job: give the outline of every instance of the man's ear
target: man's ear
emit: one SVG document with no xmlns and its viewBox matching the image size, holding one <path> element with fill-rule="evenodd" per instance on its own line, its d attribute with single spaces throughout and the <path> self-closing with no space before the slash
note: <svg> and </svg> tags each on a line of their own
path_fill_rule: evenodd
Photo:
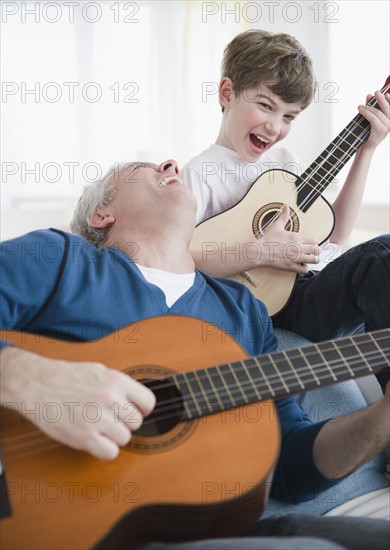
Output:
<svg viewBox="0 0 390 550">
<path fill-rule="evenodd" d="M 233 84 L 232 80 L 228 77 L 223 77 L 220 82 L 219 87 L 219 99 L 221 106 L 225 107 L 225 108 L 229 106 L 231 102 L 233 94 L 234 94 L 233 88 Z"/>
<path fill-rule="evenodd" d="M 115 223 L 116 219 L 113 215 L 107 214 L 97 211 L 90 217 L 89 222 L 90 226 L 97 229 L 106 229 L 110 227 Z"/>
</svg>

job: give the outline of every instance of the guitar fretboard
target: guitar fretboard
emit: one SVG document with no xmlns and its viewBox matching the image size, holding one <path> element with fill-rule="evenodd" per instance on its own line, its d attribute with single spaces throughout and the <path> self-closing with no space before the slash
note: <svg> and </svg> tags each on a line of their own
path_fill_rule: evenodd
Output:
<svg viewBox="0 0 390 550">
<path fill-rule="evenodd" d="M 175 383 L 182 396 L 184 408 L 183 420 L 198 418 L 233 408 L 269 399 L 278 399 L 333 383 L 374 373 L 390 367 L 390 328 L 360 335 L 309 345 L 301 348 L 253 357 L 244 360 L 171 376 L 166 380 Z"/>
<path fill-rule="evenodd" d="M 370 133 L 371 125 L 362 115 L 358 114 L 352 120 L 305 171 L 296 181 L 298 196 L 298 205 L 303 212 L 306 212 L 312 204 L 323 192 L 358 149 L 368 138 Z M 379 105 L 374 97 L 367 104 L 379 109 Z M 388 84 L 381 91 L 384 93 L 388 91 L 390 87 Z"/>
</svg>

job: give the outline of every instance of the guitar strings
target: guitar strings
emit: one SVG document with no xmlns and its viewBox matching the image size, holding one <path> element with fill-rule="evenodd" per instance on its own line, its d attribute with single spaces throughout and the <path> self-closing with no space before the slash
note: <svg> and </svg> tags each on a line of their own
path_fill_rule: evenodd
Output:
<svg viewBox="0 0 390 550">
<path fill-rule="evenodd" d="M 339 141 L 332 142 L 333 148 L 329 151 L 327 151 L 327 156 L 321 160 L 321 162 L 316 164 L 315 168 L 310 171 L 309 172 L 311 164 L 306 170 L 303 175 L 297 178 L 301 182 L 296 186 L 296 190 L 286 197 L 285 203 L 287 204 L 291 199 L 295 199 L 296 195 L 311 181 L 314 180 L 315 184 L 304 199 L 299 205 L 300 209 L 304 209 L 313 199 L 317 195 L 326 188 L 326 184 L 322 184 L 323 179 L 329 179 L 330 182 L 337 174 L 344 165 L 346 161 L 355 153 L 362 139 L 351 144 L 351 148 L 355 149 L 349 153 L 346 152 L 333 164 L 331 169 L 327 171 L 326 177 L 319 174 L 319 169 L 324 169 L 323 166 L 326 162 L 329 162 L 329 157 L 332 156 L 344 139 L 340 133 L 339 137 Z M 262 231 L 265 232 L 271 223 L 272 223 L 279 217 L 280 213 L 276 213 L 262 226 Z M 360 134 L 364 137 L 369 134 L 370 129 L 366 129 Z M 359 126 L 360 122 L 366 120 L 359 114 L 360 119 L 353 129 Z M 321 177 L 319 181 L 314 178 L 317 174 Z"/>
<path fill-rule="evenodd" d="M 255 403 L 259 401 L 274 400 L 275 398 L 269 392 L 269 388 L 265 385 L 262 387 L 260 386 L 258 391 L 250 391 L 245 392 L 245 387 L 242 388 L 244 393 L 236 391 L 231 392 L 232 400 L 228 393 L 223 390 L 211 393 L 211 399 L 205 400 L 200 391 L 198 394 L 202 399 L 203 406 L 199 407 L 202 413 L 200 416 L 197 412 L 197 408 L 193 406 L 192 416 L 187 416 L 184 420 L 190 420 L 197 417 L 215 413 Z M 162 421 L 177 418 L 177 412 L 184 410 L 183 409 L 182 399 L 172 399 L 170 405 L 166 406 L 168 400 L 162 401 L 163 406 L 157 404 L 155 412 L 158 413 L 158 417 L 154 419 L 145 418 L 143 424 L 150 424 L 158 421 Z M 286 393 L 282 396 L 278 395 L 279 398 L 286 398 L 295 395 L 295 393 L 303 393 L 308 390 L 302 389 L 288 393 L 282 385 L 274 387 L 276 395 L 281 389 Z M 231 403 L 222 408 L 218 402 L 225 400 L 227 397 Z M 292 379 L 295 383 L 296 377 L 292 376 L 283 379 L 287 382 Z M 242 399 L 243 393 L 246 395 L 247 401 Z M 261 395 L 264 390 L 269 393 L 267 395 Z M 187 395 L 186 400 L 188 405 L 188 399 L 192 396 Z M 172 405 L 176 407 L 176 412 L 172 410 Z M 370 374 L 365 368 L 364 374 Z M 345 381 L 346 380 L 338 380 L 333 383 Z M 252 390 L 252 385 L 246 385 Z M 380 362 L 373 367 L 383 364 Z M 360 372 L 357 368 L 356 373 Z M 302 382 L 306 381 L 303 377 Z M 220 400 L 216 397 L 217 394 Z M 169 413 L 164 415 L 164 412 Z M 317 386 L 319 388 L 324 386 Z M 314 390 L 315 388 L 308 388 Z"/>
<path fill-rule="evenodd" d="M 198 378 L 202 382 L 202 376 L 198 374 L 202 372 L 209 372 L 216 367 L 221 367 L 233 364 L 240 364 L 240 371 L 248 361 L 260 361 L 260 365 L 255 368 L 261 367 L 261 362 L 269 361 L 277 368 L 278 363 L 284 365 L 290 361 L 305 359 L 306 364 L 300 367 L 294 367 L 297 373 L 306 371 L 317 370 L 316 374 L 322 372 L 318 367 L 325 367 L 325 372 L 327 372 L 327 364 L 338 363 L 341 367 L 349 364 L 340 352 L 351 348 L 358 351 L 350 357 L 353 361 L 357 359 L 363 359 L 362 363 L 364 363 L 364 358 L 374 354 L 378 353 L 378 357 L 383 357 L 387 361 L 384 351 L 389 351 L 382 345 L 382 349 L 374 350 L 364 354 L 359 350 L 358 345 L 373 344 L 384 342 L 389 338 L 390 333 L 389 329 L 380 329 L 371 333 L 363 333 L 354 340 L 349 337 L 342 340 L 329 341 L 325 341 L 318 344 L 310 344 L 301 348 L 292 348 L 282 351 L 278 351 L 267 354 L 267 353 L 252 357 L 249 356 L 237 361 L 195 370 Z M 318 356 L 329 351 L 323 348 L 327 344 L 333 346 L 330 351 L 338 353 L 338 357 L 329 361 L 323 360 L 318 363 L 309 362 L 312 357 L 318 358 Z M 172 376 L 162 379 L 163 383 L 155 387 L 156 390 L 163 389 L 169 385 L 165 381 L 174 377 L 187 376 L 190 372 L 178 373 Z M 278 375 L 271 374 L 268 379 L 278 378 Z M 207 374 L 203 376 L 203 380 L 208 380 Z M 254 379 L 255 382 L 262 379 Z M 375 334 L 375 339 L 371 336 Z M 335 342 L 338 342 L 336 347 Z"/>
<path fill-rule="evenodd" d="M 319 190 L 324 190 L 327 186 L 321 183 L 326 177 L 331 181 L 364 141 L 370 132 L 370 124 L 366 127 L 356 136 L 353 132 L 362 128 L 361 123 L 367 123 L 366 119 L 359 113 L 335 139 L 330 145 L 334 145 L 330 151 L 325 150 L 328 155 L 320 161 L 322 162 L 316 164 L 315 168 L 310 171 L 311 164 L 306 170 L 302 176 L 298 177 L 301 181 L 296 188 L 296 191 L 286 198 L 286 203 L 293 198 L 314 178 L 315 185 L 305 198 L 300 205 L 301 209 L 311 202 L 314 196 L 319 194 Z M 331 169 L 327 171 L 327 175 L 322 177 L 319 173 L 320 181 L 316 181 L 315 177 L 321 168 L 325 170 L 323 166 L 325 162 L 329 162 L 329 157 L 334 155 L 336 149 L 343 150 L 339 147 L 347 135 L 353 135 L 355 139 L 350 145 L 351 151 L 343 152 L 343 154 L 333 165 Z M 262 230 L 264 231 L 279 217 L 279 213 L 275 213 L 265 224 Z M 373 106 L 378 104 L 374 97 L 367 104 Z M 390 85 L 386 85 L 381 91 L 385 93 L 390 89 Z M 304 178 L 301 177 L 308 172 Z M 317 159 L 312 163 L 317 163 Z"/>
<path fill-rule="evenodd" d="M 345 158 L 349 159 L 356 151 L 360 145 L 365 141 L 365 137 L 369 134 L 371 127 L 367 120 L 359 113 L 338 136 L 342 140 L 337 142 L 334 139 L 334 146 L 331 153 L 334 157 L 333 153 L 342 141 L 345 141 L 345 137 L 352 134 L 355 138 L 355 141 L 349 145 L 350 147 L 355 149 L 351 152 L 343 151 L 344 155 L 340 158 L 334 166 L 329 172 L 332 176 L 337 174 L 339 170 L 338 166 L 342 163 L 343 165 Z M 374 97 L 366 104 L 370 106 L 376 106 L 379 104 Z M 359 135 L 355 135 L 354 131 L 362 128 L 361 123 L 367 125 Z M 385 93 L 389 91 L 390 85 L 382 87 L 381 93 Z M 326 187 L 322 186 L 323 190 Z M 319 184 L 321 182 L 315 182 Z"/>
<path fill-rule="evenodd" d="M 25 443 L 29 445 L 33 443 L 38 443 L 40 441 L 46 445 L 39 447 L 37 446 L 29 453 L 52 449 L 63 446 L 47 437 L 44 433 L 37 431 L 37 433 L 30 433 L 13 436 L 7 436 L 2 439 L 4 443 L 14 442 L 18 445 Z M 167 420 L 173 418 L 177 418 L 177 413 L 172 413 L 172 405 L 177 405 L 182 409 L 182 398 L 176 399 L 162 400 L 157 405 L 155 410 L 159 409 L 158 414 L 158 421 Z M 264 382 L 264 378 L 261 377 L 252 379 L 252 382 L 245 383 L 241 388 L 243 390 L 250 389 L 246 394 L 249 400 L 253 397 L 258 402 L 258 392 L 254 391 L 252 383 L 257 385 L 259 390 L 264 388 L 269 391 L 268 387 Z M 383 354 L 376 351 L 366 354 L 373 368 L 383 365 Z M 223 390 L 216 393 L 204 390 L 214 399 L 209 401 L 210 405 L 218 405 L 217 394 L 221 401 L 227 396 L 230 396 L 228 392 Z M 326 372 L 329 379 L 329 369 L 321 363 L 311 365 L 319 380 L 322 372 Z M 356 372 L 363 371 L 368 374 L 367 367 L 363 367 L 361 356 L 355 355 L 349 364 L 353 367 L 356 363 L 360 365 Z M 282 378 L 286 382 L 298 380 L 294 374 L 289 373 L 289 375 Z M 266 378 L 271 382 L 274 378 L 280 384 L 279 375 L 275 373 Z M 231 396 L 237 394 L 242 396 L 242 391 L 238 388 L 232 388 Z M 285 390 L 283 384 L 277 385 L 273 388 L 276 393 L 281 390 Z M 304 374 L 310 374 L 308 367 L 295 369 L 298 372 L 304 370 Z M 341 365 L 339 360 L 328 363 L 337 362 L 342 372 L 345 372 L 345 366 Z M 236 406 L 243 406 L 248 403 L 241 403 L 238 405 L 231 405 L 222 410 L 233 408 Z M 148 424 L 156 421 L 145 418 L 143 424 Z M 161 388 L 171 386 L 168 382 L 160 385 Z M 204 399 L 203 392 L 196 392 L 194 393 Z M 273 399 L 270 394 L 265 400 Z M 293 393 L 303 393 L 304 389 Z M 212 412 L 221 412 L 220 406 L 218 410 Z M 333 370 L 334 374 L 338 374 L 337 370 Z M 167 410 L 168 414 L 161 416 Z M 387 353 L 390 350 L 382 350 Z M 373 354 L 375 360 L 372 361 Z M 188 395 L 186 398 L 188 403 Z"/>
<path fill-rule="evenodd" d="M 326 353 L 330 350 L 323 350 L 315 344 L 310 345 L 300 348 L 293 348 L 282 351 L 278 350 L 274 353 L 268 354 L 263 354 L 252 357 L 249 356 L 241 360 L 211 367 L 221 367 L 235 363 L 240 363 L 242 364 L 251 360 L 260 361 L 270 360 L 275 364 L 280 363 L 284 366 L 290 359 L 291 361 L 298 360 L 307 359 L 307 365 L 300 367 L 294 367 L 296 371 L 314 369 L 324 366 L 328 363 L 338 363 L 349 364 L 341 354 L 335 359 L 328 361 L 322 361 L 319 363 L 310 363 L 310 357 L 318 358 L 321 353 Z M 346 350 L 352 348 L 359 352 L 350 356 L 352 360 L 361 359 L 371 355 L 376 353 L 385 358 L 385 354 L 382 349 L 369 351 L 364 354 L 358 350 L 354 342 L 347 338 L 345 343 L 338 343 L 337 347 L 334 346 L 330 351 L 335 352 Z M 377 335 L 374 341 L 369 334 L 370 333 L 364 333 L 358 342 L 359 345 L 372 344 L 373 341 L 378 343 L 385 342 L 390 337 L 390 333 L 385 329 L 383 336 L 379 335 L 381 330 L 377 331 Z M 210 366 L 205 369 L 199 369 L 194 372 L 210 371 Z M 179 373 L 173 376 L 185 376 L 190 373 Z M 159 385 L 155 389 L 163 389 L 165 385 Z M 326 342 L 321 342 L 321 344 L 329 343 L 333 344 L 333 340 Z"/>
<path fill-rule="evenodd" d="M 221 387 L 216 393 L 214 390 L 194 391 L 185 397 L 188 399 L 200 397 L 203 403 L 210 402 L 213 398 L 215 406 L 218 402 L 217 395 L 222 402 L 227 397 L 231 402 L 231 398 L 242 401 L 244 393 L 248 400 L 256 398 L 264 392 L 267 394 L 267 399 L 274 399 L 266 380 L 277 395 L 282 389 L 286 396 L 307 391 L 303 388 L 289 393 L 285 388 L 278 374 L 277 373 L 264 377 L 260 376 L 249 381 L 231 388 L 230 393 Z M 160 405 L 157 405 L 159 412 L 169 411 L 171 405 L 177 404 L 182 407 L 182 398 L 175 398 L 160 401 Z M 315 364 L 312 367 L 320 383 L 317 387 L 321 387 L 321 376 L 324 372 L 326 376 L 322 380 L 329 380 L 331 376 L 327 368 L 319 368 Z M 306 381 L 312 382 L 315 378 L 307 366 L 302 374 L 302 370 L 296 369 L 299 377 L 303 384 Z M 368 374 L 372 374 L 366 366 L 362 365 L 361 360 L 358 362 L 349 362 L 349 366 L 354 367 L 360 365 L 355 370 L 355 374 L 362 372 Z M 288 375 L 283 374 L 282 378 L 286 385 L 292 381 L 297 387 L 301 385 L 293 372 L 289 372 Z M 381 366 L 385 367 L 382 357 L 374 357 L 380 361 L 374 361 L 370 360 L 370 365 L 374 368 Z M 346 367 L 337 362 L 339 369 L 331 369 L 334 375 L 346 373 Z M 167 382 L 160 387 L 169 387 L 172 385 Z M 170 416 L 165 416 L 158 419 L 161 420 L 170 418 Z M 271 385 L 276 380 L 277 384 Z M 256 390 L 252 389 L 255 384 Z M 148 423 L 147 417 L 144 422 Z M 240 403 L 241 406 L 246 403 Z M 204 394 L 206 395 L 207 399 L 205 399 Z M 351 376 L 352 379 L 356 378 Z"/>
<path fill-rule="evenodd" d="M 364 356 L 360 353 L 351 356 L 351 361 L 347 361 L 341 356 L 326 362 L 322 361 L 318 363 L 310 363 L 309 360 L 307 365 L 295 368 L 295 372 L 299 375 L 306 374 L 310 374 L 311 378 L 315 379 L 315 375 L 320 380 L 321 374 L 326 373 L 326 378 L 329 378 L 329 369 L 333 370 L 331 366 L 335 364 L 345 372 L 346 363 L 350 367 L 359 362 L 364 364 L 364 358 L 372 359 L 372 357 L 382 359 L 375 366 L 382 364 L 384 357 L 386 363 L 385 352 L 390 351 L 384 348 L 383 351 L 374 350 L 365 354 Z M 301 360 L 314 355 L 317 359 L 319 354 L 315 346 L 310 353 L 309 348 L 312 346 L 306 346 L 303 354 L 299 350 L 286 350 L 280 357 L 279 361 L 282 365 L 286 364 L 284 353 L 288 352 L 287 358 L 293 361 L 297 359 Z M 277 355 L 281 352 L 277 352 L 276 357 L 271 355 L 267 357 L 267 354 L 254 357 L 250 357 L 232 363 L 240 363 L 239 369 L 231 370 L 236 374 L 245 373 L 245 363 L 249 360 L 253 360 L 257 361 L 257 359 L 263 360 L 270 359 L 277 369 L 278 358 Z M 243 389 L 246 387 L 250 388 L 254 383 L 264 382 L 266 378 L 271 384 L 275 379 L 279 383 L 280 377 L 278 373 L 274 372 L 265 377 L 261 376 L 257 378 L 253 378 L 244 384 Z M 181 373 L 162 379 L 162 383 L 154 387 L 155 390 L 165 389 L 171 386 L 170 379 L 187 376 L 190 372 L 186 373 Z M 206 373 L 215 367 L 209 368 L 196 370 L 197 378 L 200 382 L 205 381 L 210 381 Z M 297 379 L 292 369 L 290 369 L 287 376 L 283 376 L 283 380 L 286 382 Z M 346 344 L 339 344 L 338 349 L 343 350 L 343 346 L 346 349 L 352 346 Z M 383 337 L 377 337 L 375 341 L 380 342 L 389 337 L 385 334 Z M 215 396 L 215 392 L 208 390 L 204 390 L 206 395 Z M 182 402 L 175 398 L 172 400 L 164 400 L 164 403 L 174 403 L 175 401 Z M 284 387 L 283 386 L 275 386 L 274 390 L 278 391 Z M 194 396 L 198 395 L 203 397 L 202 392 L 194 392 Z M 224 365 L 217 365 L 220 367 L 231 365 L 229 362 Z M 261 364 L 257 366 L 252 364 L 252 367 L 259 368 Z M 363 370 L 368 368 L 363 365 Z M 331 351 L 337 351 L 336 347 Z M 239 387 L 237 393 L 241 393 Z M 218 395 L 225 395 L 219 392 Z M 233 392 L 236 391 L 232 387 Z M 227 396 L 229 392 L 225 392 Z"/>
<path fill-rule="evenodd" d="M 28 455 L 34 454 L 57 449 L 64 446 L 64 445 L 48 438 L 45 434 L 41 433 L 37 430 L 38 437 L 35 433 L 34 435 L 34 439 L 29 441 L 19 441 L 16 449 L 14 444 L 10 446 L 7 437 L 3 441 L 8 444 L 7 455 L 7 461 L 12 461 Z M 182 408 L 179 408 L 176 413 L 171 413 L 167 415 L 163 415 L 159 414 L 158 421 L 173 419 L 177 420 L 177 424 L 197 417 L 187 418 L 178 417 L 178 412 L 182 413 Z M 244 406 L 251 403 L 241 403 L 234 406 L 230 406 L 223 409 L 219 408 L 215 410 L 208 411 L 208 414 L 204 414 L 200 416 L 208 416 L 215 413 L 221 412 L 238 407 Z M 146 418 L 143 424 L 149 424 L 153 422 Z M 263 399 L 260 401 L 272 401 L 271 396 L 267 399 Z M 24 443 L 27 444 L 27 451 L 23 446 Z M 30 447 L 33 442 L 34 447 Z"/>
<path fill-rule="evenodd" d="M 322 159 L 320 163 L 316 162 L 315 168 L 311 170 L 310 169 L 311 164 L 304 173 L 303 175 L 297 178 L 301 182 L 296 186 L 296 190 L 286 197 L 285 203 L 288 203 L 290 199 L 295 199 L 296 195 L 313 179 L 315 184 L 304 199 L 299 205 L 302 210 L 308 205 L 313 198 L 326 188 L 326 184 L 321 183 L 323 179 L 331 181 L 343 166 L 346 158 L 350 158 L 354 153 L 356 149 L 351 152 L 350 154 L 346 153 L 334 163 L 331 169 L 327 171 L 327 176 L 322 176 L 318 173 L 323 167 L 326 162 L 329 162 L 329 157 L 338 149 L 340 144 L 343 140 L 340 134 L 340 140 L 332 142 L 333 148 L 328 152 L 328 156 Z M 264 225 L 262 229 L 265 232 L 268 227 L 272 223 L 279 217 L 279 213 L 275 213 Z M 369 131 L 367 130 L 362 133 L 362 135 L 368 135 Z M 315 177 L 317 174 L 321 177 L 318 182 Z M 356 146 L 356 142 L 350 145 L 352 147 Z M 365 120 L 362 116 L 361 120 Z"/>
<path fill-rule="evenodd" d="M 340 164 L 345 164 L 344 160 L 351 157 L 359 146 L 359 142 L 362 143 L 364 139 L 370 132 L 370 125 L 363 129 L 360 136 L 355 136 L 352 131 L 361 128 L 361 123 L 367 123 L 366 119 L 359 113 L 336 138 L 330 145 L 333 145 L 333 149 L 323 161 L 320 166 L 318 163 L 312 173 L 307 175 L 306 179 L 302 179 L 301 183 L 297 187 L 297 191 L 300 191 L 315 174 L 318 167 L 322 167 L 322 163 L 328 161 L 328 157 L 336 150 L 347 135 L 352 134 L 357 139 L 350 145 L 356 149 L 350 153 L 346 152 L 343 155 L 329 172 L 333 178 L 338 173 Z M 309 194 L 305 202 L 304 200 L 301 206 L 306 206 L 313 196 L 313 194 L 318 193 L 317 189 L 322 186 L 321 184 L 315 180 L 317 184 L 317 188 L 314 188 Z M 372 98 L 367 104 L 371 106 L 377 105 L 376 99 Z M 389 90 L 390 85 L 386 85 L 381 91 L 385 93 Z M 278 215 L 275 215 L 273 219 L 264 227 L 266 227 L 275 220 Z M 296 192 L 294 192 L 287 200 L 292 197 L 295 197 Z M 306 173 L 310 168 L 311 164 L 305 172 Z M 323 189 L 327 186 L 322 185 Z"/>
<path fill-rule="evenodd" d="M 328 152 L 328 156 L 335 156 L 337 159 L 333 165 L 327 172 L 326 176 L 330 181 L 335 176 L 356 151 L 361 144 L 365 141 L 366 136 L 368 136 L 370 132 L 370 127 L 363 128 L 363 130 L 360 135 L 356 136 L 353 132 L 361 127 L 360 122 L 367 122 L 362 115 L 358 115 L 350 124 L 350 127 L 345 129 L 338 137 L 339 139 L 332 142 L 333 146 L 331 150 Z M 323 158 L 308 177 L 307 180 L 314 179 L 316 185 L 309 194 L 306 201 L 303 201 L 302 206 L 305 206 L 311 199 L 313 195 L 318 194 L 318 189 L 322 191 L 327 187 L 321 183 L 321 182 L 325 176 L 320 176 L 320 181 L 316 181 L 314 176 L 316 176 L 319 169 L 325 169 L 323 167 L 325 162 L 329 162 L 328 158 Z M 350 150 L 344 151 L 339 147 L 349 135 L 353 135 L 355 139 L 350 145 Z M 342 156 L 339 158 L 334 154 L 337 149 L 343 152 Z M 300 187 L 303 187 L 304 181 Z"/>
<path fill-rule="evenodd" d="M 359 113 L 336 138 L 330 145 L 334 144 L 333 148 L 326 158 L 322 160 L 321 165 L 317 164 L 314 170 L 306 176 L 306 179 L 302 179 L 301 183 L 297 187 L 297 193 L 316 175 L 316 171 L 320 167 L 322 168 L 323 162 L 327 162 L 330 155 L 333 155 L 334 151 L 339 148 L 339 146 L 344 139 L 349 134 L 354 135 L 355 141 L 351 144 L 352 152 L 345 152 L 332 168 L 328 172 L 331 176 L 331 180 L 339 171 L 339 165 L 342 168 L 345 163 L 356 151 L 359 146 L 365 139 L 368 135 L 370 131 L 370 125 L 364 128 L 360 135 L 356 136 L 352 132 L 360 128 L 362 128 L 361 123 L 367 124 L 366 119 Z M 312 190 L 308 195 L 307 199 L 302 202 L 302 207 L 306 206 L 316 192 L 318 195 L 318 188 L 325 189 L 326 185 L 321 185 L 321 180 L 325 177 L 320 175 L 320 182 L 314 180 L 318 186 L 313 188 Z M 378 104 L 375 98 L 372 98 L 367 105 L 374 106 Z M 382 88 L 381 92 L 386 93 L 390 88 L 390 84 Z M 276 214 L 265 226 L 266 227 L 279 216 Z M 310 168 L 311 164 L 305 172 L 306 173 Z M 291 196 L 295 197 L 296 192 Z M 287 200 L 291 198 L 289 196 Z"/>
<path fill-rule="evenodd" d="M 12 461 L 27 455 L 56 449 L 64 445 L 53 440 L 37 429 L 36 433 L 25 434 L 18 436 L 8 436 L 3 438 L 3 442 L 7 444 L 13 440 L 14 445 L 15 443 L 15 439 L 19 439 L 16 443 L 16 448 L 12 447 L 14 453 L 19 451 L 19 455 L 9 456 L 8 451 L 7 452 L 7 460 Z M 159 415 L 157 420 L 160 421 L 177 418 L 177 413 L 172 413 L 171 407 L 169 408 L 170 414 L 163 416 Z M 227 407 L 224 409 L 218 408 L 218 410 L 208 413 L 210 414 L 221 412 L 234 408 L 237 406 L 244 406 L 251 403 L 241 403 L 241 404 Z M 27 450 L 20 449 L 20 445 L 24 443 L 30 446 Z M 149 420 L 147 417 L 142 424 L 149 424 L 155 422 L 155 420 Z M 254 391 L 252 394 L 247 394 L 251 397 L 255 397 L 257 402 L 259 399 Z M 191 418 L 187 418 L 185 419 L 178 419 L 178 422 L 182 422 L 185 420 L 191 420 Z M 268 398 L 261 400 L 272 400 L 271 396 L 266 397 Z M 181 411 L 181 400 L 177 400 L 180 404 L 180 413 Z M 217 405 L 219 401 L 215 400 L 215 405 Z M 36 444 L 32 449 L 31 444 Z M 221 392 L 217 393 L 220 397 Z M 206 413 L 202 416 L 208 416 Z M 38 446 L 40 442 L 42 446 Z M 380 366 L 383 363 L 379 362 Z"/>
</svg>

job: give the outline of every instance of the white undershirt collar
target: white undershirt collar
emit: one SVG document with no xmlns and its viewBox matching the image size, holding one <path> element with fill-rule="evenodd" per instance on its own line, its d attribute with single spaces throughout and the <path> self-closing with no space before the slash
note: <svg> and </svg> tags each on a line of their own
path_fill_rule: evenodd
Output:
<svg viewBox="0 0 390 550">
<path fill-rule="evenodd" d="M 181 274 L 173 273 L 159 269 L 141 266 L 138 263 L 137 266 L 145 278 L 148 282 L 157 286 L 164 292 L 166 300 L 167 306 L 170 307 L 188 290 L 192 287 L 195 279 L 195 272 Z"/>
</svg>

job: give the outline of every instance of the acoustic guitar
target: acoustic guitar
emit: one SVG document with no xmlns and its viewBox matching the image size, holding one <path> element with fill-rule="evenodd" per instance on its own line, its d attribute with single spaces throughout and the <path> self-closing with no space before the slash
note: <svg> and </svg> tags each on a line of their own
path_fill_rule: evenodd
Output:
<svg viewBox="0 0 390 550">
<path fill-rule="evenodd" d="M 73 450 L 50 439 L 24 417 L 15 405 L 0 409 L 2 417 L 1 445 L 3 460 L 0 542 L 1 550 L 18 549 L 131 549 L 149 541 L 176 541 L 242 534 L 256 522 L 263 510 L 280 446 L 277 416 L 273 401 L 328 384 L 380 371 L 390 366 L 390 328 L 292 350 L 248 358 L 245 352 L 232 338 L 211 323 L 177 315 L 152 318 L 124 328 L 99 340 L 85 343 L 70 343 L 39 335 L 3 331 L 2 338 L 23 348 L 49 357 L 80 361 L 99 361 L 143 381 L 156 393 L 157 406 L 115 461 L 101 461 L 84 452 Z M 54 420 L 67 409 L 52 401 L 40 410 L 26 411 L 27 415 L 38 415 Z M 86 414 L 89 419 L 95 418 L 97 407 L 92 403 Z"/>
<path fill-rule="evenodd" d="M 191 245 L 191 250 L 203 253 L 211 246 L 213 251 L 221 254 L 225 251 L 237 251 L 241 258 L 255 262 L 259 257 L 259 251 L 249 244 L 254 238 L 262 238 L 267 243 L 266 230 L 277 217 L 283 204 L 287 204 L 291 212 L 285 229 L 309 235 L 321 244 L 328 239 L 334 229 L 334 215 L 331 207 L 322 194 L 327 187 L 356 151 L 368 138 L 370 131 L 370 124 L 362 115 L 358 114 L 299 177 L 288 171 L 275 169 L 264 172 L 253 184 L 243 198 L 233 207 L 204 221 L 196 227 Z M 271 267 L 256 267 L 229 277 L 242 283 L 259 299 L 265 303 L 271 316 L 279 312 L 287 303 L 291 295 L 297 275 L 292 272 L 279 270 Z M 385 94 L 390 88 L 390 76 L 381 91 Z M 373 97 L 367 104 L 378 108 L 377 101 Z M 277 243 L 269 243 L 270 250 L 277 245 Z M 296 250 L 298 259 L 300 250 Z"/>
</svg>

